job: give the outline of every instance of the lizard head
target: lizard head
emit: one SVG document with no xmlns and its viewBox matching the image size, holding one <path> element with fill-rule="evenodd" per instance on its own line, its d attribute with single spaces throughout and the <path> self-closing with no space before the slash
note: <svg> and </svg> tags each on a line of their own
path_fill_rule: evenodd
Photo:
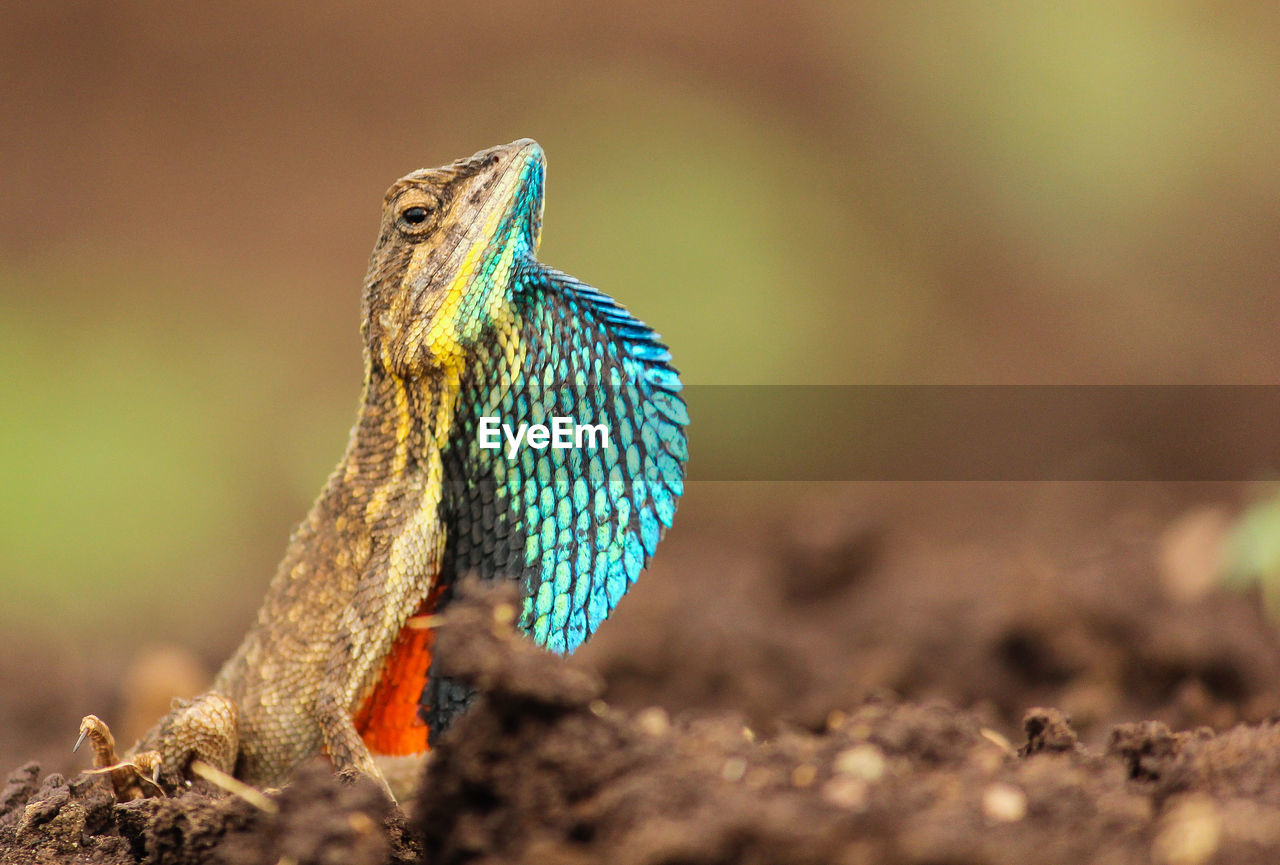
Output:
<svg viewBox="0 0 1280 865">
<path fill-rule="evenodd" d="M 439 168 L 418 170 L 396 181 L 385 195 L 380 230 L 365 281 L 361 329 L 370 361 L 399 376 L 412 377 L 426 372 L 461 368 L 470 347 L 492 323 L 507 315 L 506 292 L 513 265 L 536 252 L 540 237 L 545 163 L 541 147 L 529 138 L 502 145 Z"/>
</svg>

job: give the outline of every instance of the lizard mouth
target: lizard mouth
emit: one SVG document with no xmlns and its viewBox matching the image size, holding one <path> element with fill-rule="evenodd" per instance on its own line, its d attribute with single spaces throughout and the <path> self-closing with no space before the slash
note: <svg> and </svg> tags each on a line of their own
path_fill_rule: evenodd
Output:
<svg viewBox="0 0 1280 865">
<path fill-rule="evenodd" d="M 474 204 L 484 200 L 472 222 L 464 243 L 459 245 L 460 249 L 474 249 L 478 243 L 488 245 L 507 218 L 522 216 L 516 211 L 525 210 L 530 223 L 532 247 L 536 251 L 540 238 L 543 199 L 542 190 L 545 173 L 545 157 L 541 147 L 534 139 L 525 138 L 484 150 L 459 162 L 460 169 L 476 175 L 469 197 Z"/>
</svg>

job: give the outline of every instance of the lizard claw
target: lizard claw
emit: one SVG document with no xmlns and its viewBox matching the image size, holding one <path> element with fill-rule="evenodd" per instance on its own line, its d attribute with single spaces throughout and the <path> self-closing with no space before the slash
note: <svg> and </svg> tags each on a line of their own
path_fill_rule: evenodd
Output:
<svg viewBox="0 0 1280 865">
<path fill-rule="evenodd" d="M 160 751 L 151 750 L 133 755 L 131 762 L 127 763 L 136 773 L 136 781 L 147 785 L 153 792 L 143 795 L 167 796 L 166 792 L 159 782 L 162 760 Z"/>
<path fill-rule="evenodd" d="M 79 730 L 79 736 L 73 748 L 73 752 L 77 751 L 86 739 L 90 740 L 93 748 L 95 768 L 101 768 L 117 762 L 115 742 L 108 726 L 95 715 L 90 714 L 83 717 Z"/>
</svg>

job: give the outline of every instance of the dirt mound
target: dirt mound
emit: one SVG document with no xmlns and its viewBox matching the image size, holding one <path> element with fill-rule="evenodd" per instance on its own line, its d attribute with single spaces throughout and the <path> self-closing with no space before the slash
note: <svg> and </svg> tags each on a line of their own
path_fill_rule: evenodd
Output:
<svg viewBox="0 0 1280 865">
<path fill-rule="evenodd" d="M 320 760 L 283 791 L 270 792 L 273 812 L 198 786 L 174 799 L 115 804 L 98 779 L 47 774 L 30 762 L 15 771 L 0 794 L 0 862 L 319 863 L 468 862 L 787 863 L 1243 863 L 1280 861 L 1280 728 L 1268 720 L 1280 707 L 1280 648 L 1254 597 L 1213 589 L 1171 591 L 1159 562 L 1187 501 L 1088 503 L 1069 518 L 1053 510 L 1039 539 L 1018 518 L 1025 501 L 990 494 L 931 524 L 918 506 L 908 522 L 882 507 L 883 522 L 825 507 L 800 515 L 809 529 L 754 530 L 760 545 L 737 550 L 704 534 L 683 550 L 676 535 L 669 550 L 676 579 L 652 573 L 591 645 L 568 661 L 543 653 L 511 633 L 512 598 L 493 595 L 451 608 L 437 646 L 451 676 L 474 683 L 483 695 L 434 751 L 409 819 L 360 779 L 336 779 Z M 32 755 L 52 746 L 35 735 L 57 725 L 60 752 L 75 725 L 28 724 Z M 972 537 L 967 510 L 1006 527 L 1003 534 Z M 6 688 L 0 709 L 14 715 L 27 711 L 23 688 Z M 37 703 L 64 712 L 53 695 Z"/>
<path fill-rule="evenodd" d="M 39 766 L 31 762 L 12 773 L 0 798 L 0 863 L 74 863 L 189 865 L 200 863 L 314 863 L 320 865 L 377 865 L 415 861 L 418 854 L 403 832 L 403 818 L 372 783 L 339 779 L 323 763 L 307 767 L 289 787 L 270 796 L 273 811 L 268 812 L 235 797 L 192 790 L 172 799 L 146 799 L 118 805 L 102 780 L 87 775 L 70 781 L 55 772 L 41 779 Z"/>
<path fill-rule="evenodd" d="M 588 863 L 922 863 L 949 862 L 1025 863 L 1262 861 L 1280 854 L 1274 797 L 1280 794 L 1280 727 L 1240 727 L 1217 736 L 1208 731 L 1175 735 L 1158 722 L 1118 726 L 1106 751 L 1084 749 L 1063 713 L 1039 708 L 1027 713 L 1025 745 L 1018 752 L 974 715 L 948 706 L 873 699 L 847 712 L 833 712 L 820 733 L 792 728 L 764 741 L 735 718 L 720 715 L 673 723 L 660 708 L 628 713 L 609 708 L 573 670 L 492 626 L 486 627 L 484 607 L 467 608 L 468 623 L 443 634 L 441 656 L 500 660 L 497 668 L 475 663 L 452 673 L 491 686 L 430 761 L 414 822 L 433 863 L 490 862 Z"/>
<path fill-rule="evenodd" d="M 1028 485 L 932 485 L 892 496 L 812 501 L 781 524 L 734 526 L 683 555 L 673 578 L 637 584 L 634 601 L 573 658 L 601 672 L 610 703 L 634 709 L 657 704 L 677 716 L 688 711 L 736 709 L 767 734 L 779 720 L 818 730 L 827 716 L 885 690 L 914 701 L 941 699 L 972 710 L 1004 735 L 1015 738 L 1027 707 L 1053 704 L 1069 712 L 1082 739 L 1102 748 L 1113 724 L 1154 719 L 1178 728 L 1258 723 L 1280 711 L 1280 646 L 1255 597 L 1209 588 L 1185 593 L 1160 566 L 1172 545 L 1169 528 L 1197 509 L 1195 492 L 1120 485 L 1047 491 Z"/>
</svg>

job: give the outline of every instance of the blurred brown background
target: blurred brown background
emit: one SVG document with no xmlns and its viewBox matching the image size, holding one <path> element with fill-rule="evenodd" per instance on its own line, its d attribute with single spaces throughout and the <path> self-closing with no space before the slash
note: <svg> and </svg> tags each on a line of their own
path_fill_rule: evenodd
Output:
<svg viewBox="0 0 1280 865">
<path fill-rule="evenodd" d="M 0 366 L 0 477 L 0 624 L 50 640 L 32 658 L 121 656 L 147 641 L 178 640 L 220 658 L 244 629 L 295 523 L 340 455 L 359 391 L 358 294 L 384 188 L 399 175 L 525 135 L 540 140 L 550 163 L 542 258 L 612 293 L 666 336 L 688 383 L 1273 383 L 1280 358 L 1280 8 L 1269 2 L 889 3 L 229 3 L 139 2 L 7 3 L 0 10 Z M 807 492 L 707 485 L 690 489 L 671 545 L 688 548 L 729 499 L 777 505 Z"/>
</svg>

